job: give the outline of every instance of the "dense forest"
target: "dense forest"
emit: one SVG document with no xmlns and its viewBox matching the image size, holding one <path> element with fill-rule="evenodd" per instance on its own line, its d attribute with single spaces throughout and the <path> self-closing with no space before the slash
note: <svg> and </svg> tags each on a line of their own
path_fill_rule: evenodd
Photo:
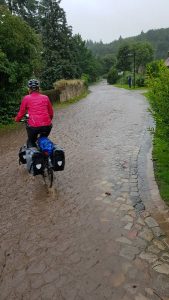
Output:
<svg viewBox="0 0 169 300">
<path fill-rule="evenodd" d="M 98 42 L 94 42 L 90 40 L 87 41 L 87 47 L 92 51 L 94 55 L 99 56 L 103 56 L 111 53 L 116 55 L 120 46 L 121 46 L 125 43 L 142 42 L 149 42 L 152 47 L 153 47 L 154 51 L 154 58 L 157 59 L 165 59 L 169 50 L 169 28 L 163 29 L 152 30 L 149 30 L 147 33 L 141 32 L 141 34 L 137 36 L 125 38 L 119 37 L 119 39 L 112 42 L 108 44 L 104 44 L 102 41 Z"/>
</svg>

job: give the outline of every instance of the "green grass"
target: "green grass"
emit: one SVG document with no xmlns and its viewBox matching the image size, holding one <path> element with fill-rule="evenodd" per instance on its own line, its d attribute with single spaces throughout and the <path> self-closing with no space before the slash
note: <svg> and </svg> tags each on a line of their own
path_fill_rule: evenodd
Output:
<svg viewBox="0 0 169 300">
<path fill-rule="evenodd" d="M 0 133 L 8 130 L 13 130 L 20 127 L 20 124 L 16 122 L 12 121 L 12 123 L 6 125 L 0 124 Z"/>
<path fill-rule="evenodd" d="M 142 94 L 147 98 L 148 101 L 148 99 L 149 94 L 148 90 Z"/>
<path fill-rule="evenodd" d="M 134 89 L 133 85 L 130 89 L 129 86 L 126 84 L 114 84 L 115 87 L 121 88 L 129 90 L 146 90 L 146 87 L 137 87 L 137 85 Z"/>
<path fill-rule="evenodd" d="M 169 141 L 166 141 L 156 136 L 156 133 L 154 136 L 154 140 L 153 145 L 154 143 L 153 152 L 153 157 L 155 176 L 156 180 L 159 188 L 160 194 L 163 200 L 167 202 L 168 205 L 169 203 Z"/>
</svg>

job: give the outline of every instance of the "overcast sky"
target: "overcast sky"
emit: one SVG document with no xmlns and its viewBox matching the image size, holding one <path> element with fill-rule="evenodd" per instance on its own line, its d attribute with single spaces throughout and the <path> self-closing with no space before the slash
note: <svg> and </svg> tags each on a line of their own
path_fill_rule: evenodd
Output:
<svg viewBox="0 0 169 300">
<path fill-rule="evenodd" d="M 73 29 L 73 33 L 80 33 L 83 39 L 91 39 L 94 41 L 98 41 L 102 40 L 105 44 L 119 38 L 119 36 L 126 37 L 140 34 L 143 29 L 144 33 L 150 29 L 166 28 L 169 27 L 169 0 L 62 0 L 60 5 L 66 13 L 68 25 L 71 25 Z"/>
</svg>

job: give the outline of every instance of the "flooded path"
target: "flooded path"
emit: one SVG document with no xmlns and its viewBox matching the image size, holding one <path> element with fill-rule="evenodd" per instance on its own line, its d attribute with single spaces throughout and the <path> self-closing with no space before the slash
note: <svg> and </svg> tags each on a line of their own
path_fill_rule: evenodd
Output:
<svg viewBox="0 0 169 300">
<path fill-rule="evenodd" d="M 29 175 L 24 167 L 18 165 L 17 156 L 19 147 L 25 142 L 26 134 L 25 127 L 0 136 L 0 152 L 1 156 L 0 171 L 0 278 L 0 300 L 22 299 L 87 300 L 124 300 L 169 299 L 169 257 L 167 236 L 161 233 L 158 223 L 147 211 L 141 212 L 145 206 L 153 212 L 152 200 L 149 196 L 149 184 L 146 192 L 143 187 L 150 173 L 145 174 L 142 166 L 140 176 L 138 163 L 146 167 L 144 154 L 139 161 L 140 150 L 145 139 L 150 118 L 147 112 L 147 104 L 143 96 L 138 92 L 132 92 L 110 86 L 103 82 L 91 87 L 91 93 L 84 99 L 79 102 L 64 109 L 56 111 L 50 138 L 65 149 L 66 159 L 66 166 L 63 172 L 55 173 L 54 186 L 50 192 L 45 187 L 41 177 L 33 177 Z M 142 176 L 142 186 L 143 194 L 139 189 L 139 177 Z M 157 203 L 161 203 L 164 215 L 168 213 L 158 198 Z M 150 147 L 142 152 L 149 151 Z"/>
</svg>

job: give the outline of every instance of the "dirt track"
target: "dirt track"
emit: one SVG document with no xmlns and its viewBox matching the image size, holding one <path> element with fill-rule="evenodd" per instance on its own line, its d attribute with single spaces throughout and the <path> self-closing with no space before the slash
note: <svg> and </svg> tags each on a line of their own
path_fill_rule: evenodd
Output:
<svg viewBox="0 0 169 300">
<path fill-rule="evenodd" d="M 0 208 L 0 240 L 1 244 L 0 249 L 0 299 L 32 299 L 101 300 L 105 299 L 122 300 L 169 299 L 169 284 L 168 277 L 162 272 L 155 272 L 150 265 L 152 260 L 144 259 L 142 253 L 148 245 L 143 246 L 142 240 L 138 236 L 144 228 L 145 223 L 135 228 L 135 233 L 129 237 L 122 221 L 126 214 L 132 217 L 136 226 L 139 223 L 130 201 L 131 182 L 133 194 L 138 192 L 134 177 L 130 177 L 132 164 L 136 160 L 147 126 L 148 119 L 147 106 L 143 96 L 137 92 L 133 92 L 112 88 L 103 82 L 91 88 L 92 92 L 87 98 L 65 109 L 57 111 L 55 115 L 51 137 L 53 141 L 64 147 L 66 155 L 66 167 L 64 171 L 55 174 L 54 188 L 49 193 L 44 185 L 41 177 L 32 178 L 23 167 L 18 165 L 17 156 L 18 148 L 25 142 L 26 134 L 24 127 L 1 136 L 1 172 L 0 189 L 1 193 Z M 128 249 L 128 258 L 122 251 L 131 243 L 124 240 L 119 242 L 119 237 L 131 238 L 132 249 Z M 155 292 L 163 298 L 158 298 L 151 290 Z M 154 242 L 155 236 L 147 242 Z M 129 255 L 134 251 L 133 257 Z"/>
</svg>

